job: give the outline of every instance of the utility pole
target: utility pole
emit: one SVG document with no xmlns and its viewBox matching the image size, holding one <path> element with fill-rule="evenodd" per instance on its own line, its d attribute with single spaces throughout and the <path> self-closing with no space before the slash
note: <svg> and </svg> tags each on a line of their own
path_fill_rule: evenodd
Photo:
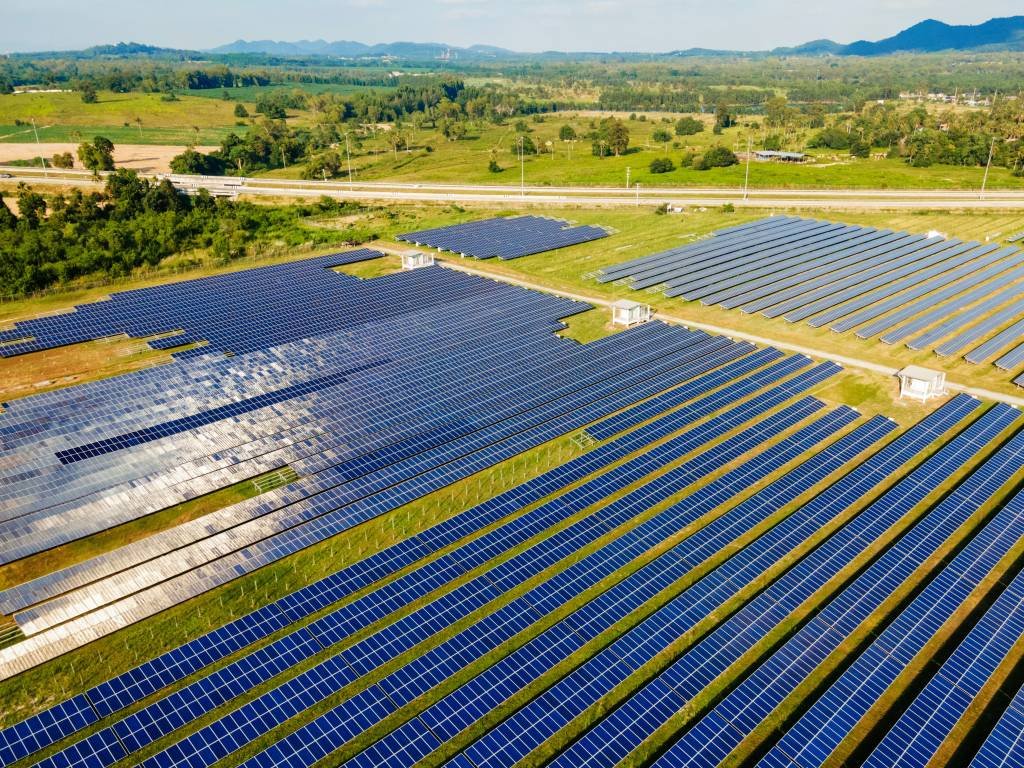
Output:
<svg viewBox="0 0 1024 768">
<path fill-rule="evenodd" d="M 36 126 L 35 118 L 33 117 L 31 120 L 37 148 L 40 152 L 40 159 L 44 176 L 44 177 L 48 176 L 46 163 L 45 159 L 42 155 L 39 141 L 38 132 Z"/>
<path fill-rule="evenodd" d="M 524 140 L 521 135 L 518 139 L 519 152 L 521 169 L 521 198 L 525 198 L 525 163 Z"/>
<path fill-rule="evenodd" d="M 353 182 L 352 170 L 350 153 L 349 146 L 349 135 L 347 131 L 344 133 L 345 139 L 346 152 L 347 164 L 348 178 L 350 189 L 351 189 Z"/>
<path fill-rule="evenodd" d="M 640 203 L 640 184 L 638 181 L 635 186 L 636 194 L 636 207 L 639 207 Z"/>
<path fill-rule="evenodd" d="M 750 135 L 748 135 L 746 164 L 744 185 L 743 194 L 743 200 L 746 201 L 748 197 L 749 180 L 751 157 L 751 142 L 752 140 Z"/>
<path fill-rule="evenodd" d="M 630 186 L 630 180 L 631 168 L 627 166 L 626 171 L 626 189 L 628 190 Z"/>
<path fill-rule="evenodd" d="M 987 181 L 994 151 L 995 137 L 993 136 L 991 143 L 982 183 L 979 199 L 983 199 L 984 197 L 987 184 Z"/>
</svg>

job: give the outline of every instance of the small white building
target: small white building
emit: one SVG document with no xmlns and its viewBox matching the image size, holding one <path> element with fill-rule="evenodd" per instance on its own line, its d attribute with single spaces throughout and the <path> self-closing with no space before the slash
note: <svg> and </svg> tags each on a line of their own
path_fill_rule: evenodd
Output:
<svg viewBox="0 0 1024 768">
<path fill-rule="evenodd" d="M 653 313 L 650 306 L 633 301 L 623 299 L 615 301 L 612 305 L 612 324 L 628 327 L 644 323 L 652 319 Z"/>
<path fill-rule="evenodd" d="M 911 365 L 906 367 L 897 374 L 900 381 L 900 398 L 907 396 L 924 402 L 934 397 L 940 397 L 946 394 L 946 376 L 944 372 L 931 370 L 923 367 Z"/>
<path fill-rule="evenodd" d="M 402 270 L 411 270 L 423 267 L 432 266 L 435 262 L 433 254 L 415 251 L 405 252 L 401 254 Z"/>
</svg>

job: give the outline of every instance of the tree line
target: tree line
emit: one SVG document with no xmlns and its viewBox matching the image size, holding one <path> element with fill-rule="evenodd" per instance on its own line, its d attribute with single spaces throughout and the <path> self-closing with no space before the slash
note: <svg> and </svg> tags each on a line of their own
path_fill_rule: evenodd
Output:
<svg viewBox="0 0 1024 768">
<path fill-rule="evenodd" d="M 154 267 L 170 256 L 203 249 L 221 264 L 244 257 L 256 242 L 283 241 L 293 246 L 306 242 L 335 243 L 352 240 L 353 233 L 330 229 L 301 227 L 301 220 L 314 215 L 360 211 L 360 206 L 324 198 L 313 205 L 270 207 L 212 197 L 204 190 L 191 197 L 178 192 L 167 180 L 152 182 L 127 169 L 120 169 L 109 175 L 103 192 L 85 193 L 77 189 L 48 199 L 22 184 L 16 196 L 18 214 L 13 213 L 0 196 L 0 283 L 6 296 L 21 296 L 83 278 L 121 278 L 144 266 Z"/>
</svg>

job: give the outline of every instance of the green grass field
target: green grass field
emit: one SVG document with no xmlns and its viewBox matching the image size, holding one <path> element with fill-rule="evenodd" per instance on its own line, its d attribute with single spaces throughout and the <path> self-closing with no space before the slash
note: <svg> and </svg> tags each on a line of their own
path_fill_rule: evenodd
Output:
<svg viewBox="0 0 1024 768">
<path fill-rule="evenodd" d="M 684 152 L 699 153 L 718 143 L 742 154 L 746 149 L 746 128 L 729 128 L 718 137 L 708 128 L 698 135 L 673 138 L 668 145 L 653 142 L 652 135 L 658 128 L 672 132 L 673 122 L 629 120 L 630 148 L 623 156 L 594 157 L 590 141 L 562 142 L 558 137 L 561 125 L 571 125 L 582 138 L 597 119 L 570 114 L 547 115 L 543 123 L 527 122 L 539 155 L 527 157 L 523 168 L 527 185 L 579 185 L 625 187 L 629 168 L 629 183 L 645 186 L 706 186 L 743 188 L 746 172 L 745 165 L 699 171 L 679 167 Z M 507 125 L 472 124 L 465 139 L 451 142 L 435 130 L 407 127 L 402 131 L 410 149 L 395 152 L 389 147 L 385 131 L 364 139 L 362 148 L 352 156 L 356 179 L 450 183 L 519 185 L 521 164 L 513 150 L 516 133 L 513 120 Z M 842 154 L 814 151 L 814 162 L 795 164 L 768 162 L 751 162 L 749 185 L 756 188 L 885 189 L 911 188 L 960 190 L 981 188 L 982 168 L 945 166 L 914 168 L 897 159 L 852 159 Z M 988 188 L 1024 188 L 1024 180 L 1003 168 L 991 169 Z M 653 174 L 648 170 L 652 159 L 670 157 L 677 167 L 673 172 Z M 268 171 L 272 177 L 295 177 L 296 169 Z M 493 157 L 503 170 L 496 174 L 487 169 Z"/>
<path fill-rule="evenodd" d="M 253 102 L 262 93 L 293 90 L 344 95 L 372 89 L 359 86 L 320 84 L 287 84 L 229 89 L 232 100 L 223 100 L 222 89 L 180 91 L 177 101 L 164 101 L 159 94 L 101 92 L 97 104 L 84 104 L 77 93 L 43 93 L 0 96 L 0 143 L 35 141 L 30 121 L 35 120 L 41 142 L 76 142 L 103 134 L 116 143 L 176 145 L 189 144 L 214 145 L 230 132 L 242 133 L 248 129 L 233 116 L 236 103 L 244 103 L 253 114 Z M 629 182 L 647 187 L 673 186 L 742 188 L 747 170 L 744 165 L 700 171 L 678 167 L 684 152 L 700 153 L 716 143 L 744 153 L 750 133 L 757 149 L 761 134 L 740 126 L 727 129 L 719 136 L 712 134 L 709 116 L 703 116 L 707 129 L 693 136 L 675 137 L 666 144 L 652 141 L 655 130 L 672 130 L 678 115 L 649 114 L 647 120 L 625 120 L 630 132 L 630 149 L 623 156 L 595 157 L 585 136 L 598 121 L 598 113 L 547 114 L 542 121 L 525 120 L 540 154 L 526 158 L 525 177 L 528 184 L 625 187 L 629 168 Z M 357 179 L 427 182 L 519 185 L 520 165 L 513 151 L 516 119 L 502 126 L 470 122 L 466 139 L 451 142 L 433 128 L 416 129 L 409 123 L 401 129 L 410 149 L 392 152 L 385 131 L 369 132 L 352 156 Z M 801 164 L 751 163 L 749 183 L 753 188 L 888 189 L 968 190 L 981 188 L 983 168 L 946 166 L 914 169 L 899 159 L 852 159 L 844 153 L 816 150 L 809 152 L 814 161 Z M 987 184 L 990 189 L 1024 189 L 1024 178 L 1013 176 L 1006 168 L 992 168 Z M 650 174 L 650 161 L 663 157 L 671 158 L 678 168 L 668 173 Z M 289 115 L 291 125 L 305 125 L 317 120 L 314 114 L 297 110 Z M 295 166 L 265 172 L 268 177 L 297 178 L 302 167 Z M 569 124 L 581 138 L 573 143 L 559 141 L 559 127 Z M 788 148 L 801 149 L 809 133 L 791 136 Z M 494 174 L 487 168 L 493 157 L 503 170 Z"/>
</svg>

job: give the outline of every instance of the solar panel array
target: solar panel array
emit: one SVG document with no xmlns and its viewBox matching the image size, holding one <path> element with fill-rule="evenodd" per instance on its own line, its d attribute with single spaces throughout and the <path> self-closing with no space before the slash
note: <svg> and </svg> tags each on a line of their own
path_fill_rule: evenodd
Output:
<svg viewBox="0 0 1024 768">
<path fill-rule="evenodd" d="M 222 358 L 209 356 L 17 401 L 3 413 L 3 559 L 9 561 L 145 515 L 237 480 L 287 464 L 301 477 L 287 486 L 1 593 L 2 610 L 14 616 L 30 639 L 0 652 L 7 673 L 89 641 L 396 508 L 405 503 L 748 353 L 751 346 L 655 323 L 585 345 L 556 337 L 561 318 L 588 306 L 435 267 L 363 281 L 329 270 L 335 259 L 310 261 L 305 269 L 327 276 L 301 281 L 312 305 L 342 293 L 333 283 L 351 287 L 354 306 L 372 292 L 375 314 L 348 329 Z M 230 276 L 211 278 L 227 297 L 239 293 Z M 309 287 L 323 282 L 332 287 L 321 298 Z M 242 285 L 252 286 L 252 275 L 237 273 Z"/>
<path fill-rule="evenodd" d="M 887 343 L 905 341 L 913 350 L 933 349 L 940 355 L 960 355 L 974 364 L 990 362 L 1003 369 L 1014 370 L 1024 364 L 1024 304 L 1017 299 L 1024 274 L 1024 252 L 1005 247 L 785 216 L 773 217 L 714 232 L 708 239 L 605 268 L 598 273 L 599 282 L 622 282 L 635 289 L 661 290 L 668 296 L 799 322 L 840 332 L 854 331 L 859 338 L 878 338 Z"/>
<path fill-rule="evenodd" d="M 574 457 L 465 510 L 430 509 L 431 524 L 316 581 L 0 730 L 0 768 L 32 762 L 45 768 L 184 767 L 304 768 L 326 759 L 349 766 L 411 766 L 424 759 L 461 768 L 546 764 L 566 768 L 650 761 L 659 766 L 716 765 L 751 739 L 764 739 L 757 756 L 766 767 L 844 762 L 851 747 L 870 765 L 926 765 L 1003 676 L 1024 631 L 1024 579 L 1013 564 L 1024 542 L 1024 430 L 1017 410 L 959 394 L 909 428 L 813 396 L 841 372 L 840 366 L 662 323 L 648 324 L 584 345 L 557 336 L 562 318 L 587 306 L 435 267 L 363 281 L 333 271 L 336 258 L 309 261 L 304 290 L 357 312 L 365 299 L 374 310 L 308 336 L 288 337 L 287 309 L 242 353 L 185 357 L 172 365 L 17 401 L 0 416 L 0 533 L 9 559 L 111 527 L 267 469 L 289 466 L 299 477 L 287 485 L 0 593 L 0 611 L 13 616 L 29 637 L 0 651 L 0 674 L 14 674 L 321 541 L 351 542 L 359 525 L 559 436 L 576 432 Z M 1012 253 L 979 245 L 902 237 L 897 261 L 840 289 L 850 314 L 815 304 L 833 323 L 852 316 L 871 323 L 918 301 L 994 270 Z M 763 251 L 832 243 L 837 260 L 865 238 L 884 250 L 890 234 L 786 219 L 721 234 L 761 238 Z M 1011 765 L 1024 736 L 1023 704 L 1006 696 L 1005 710 L 974 762 Z M 180 325 L 229 340 L 210 305 L 192 318 L 179 306 Z M 190 295 L 235 297 L 243 291 L 226 276 L 219 287 L 174 288 Z M 852 742 L 874 717 L 886 725 L 873 752 Z M 908 674 L 919 678 L 912 696 L 886 698 Z M 954 628 L 956 639 L 926 664 L 921 658 Z M 824 281 L 788 314 L 823 301 Z M 807 696 L 804 687 L 819 674 L 830 684 Z M 720 292 L 724 281 L 709 271 L 707 288 Z M 883 296 L 881 313 L 864 291 Z"/>
<path fill-rule="evenodd" d="M 110 764 L 136 749 L 317 653 L 480 563 L 644 476 L 719 437 L 834 374 L 838 367 L 827 363 L 801 373 L 811 361 L 799 356 L 782 360 L 773 349 L 748 355 L 751 346 L 689 333 L 691 356 L 673 400 L 662 399 L 661 415 L 651 422 L 651 400 L 626 409 L 615 418 L 645 425 L 460 517 L 432 529 L 436 548 L 447 544 L 460 523 L 464 533 L 470 520 L 481 529 L 505 511 L 514 498 L 519 504 L 540 497 L 673 432 L 754 394 L 752 398 L 527 513 L 401 579 L 404 589 L 393 584 L 325 616 L 240 659 L 59 753 L 54 764 Z M 359 588 L 368 578 L 353 584 L 349 574 L 339 573 L 183 648 L 0 734 L 6 763 L 77 731 L 96 718 L 66 717 L 62 713 L 85 701 L 89 710 L 109 715 L 251 642 L 257 640 Z M 454 621 L 496 588 L 520 583 L 536 570 L 634 519 L 637 514 L 812 415 L 822 404 L 805 398 L 627 495 L 516 556 L 517 567 L 506 561 L 504 581 L 495 581 L 497 570 L 480 579 L 480 598 L 471 582 L 455 591 L 467 595 L 453 604 L 451 598 L 429 603 L 422 611 L 441 611 L 435 620 Z M 352 656 L 342 668 L 330 659 L 310 670 L 284 692 L 275 694 L 296 707 L 351 679 Z M 782 464 L 855 418 L 855 412 L 845 408 L 768 450 L 762 474 Z M 432 622 L 419 616 L 400 622 L 414 633 L 387 634 L 389 659 Z M 391 566 L 392 573 L 416 557 L 384 552 L 370 558 Z M 621 563 L 621 558 L 595 557 L 604 573 Z M 384 649 L 368 638 L 368 659 L 379 660 Z M 793 377 L 758 395 L 760 389 L 787 377 Z M 412 552 L 423 554 L 424 542 L 416 541 Z M 630 553 L 623 540 L 610 545 Z M 350 571 L 365 572 L 365 562 Z M 733 494 L 747 484 L 733 484 Z"/>
<path fill-rule="evenodd" d="M 573 226 L 564 220 L 528 215 L 490 219 L 401 234 L 396 239 L 419 246 L 426 246 L 480 259 L 499 258 L 507 260 L 592 241 L 608 236 L 608 232 L 600 227 L 588 225 Z"/>
</svg>

